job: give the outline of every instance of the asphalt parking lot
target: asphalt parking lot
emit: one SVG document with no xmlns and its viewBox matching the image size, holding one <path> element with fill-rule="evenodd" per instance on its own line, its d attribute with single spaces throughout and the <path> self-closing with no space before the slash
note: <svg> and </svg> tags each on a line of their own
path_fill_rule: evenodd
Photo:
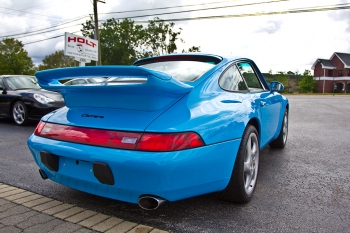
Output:
<svg viewBox="0 0 350 233">
<path fill-rule="evenodd" d="M 35 128 L 35 124 L 24 127 L 19 127 L 7 120 L 0 120 L 0 182 L 18 187 L 60 201 L 127 220 L 169 231 L 178 232 L 350 232 L 350 102 L 350 96 L 307 96 L 297 95 L 288 97 L 290 101 L 289 138 L 285 149 L 279 150 L 266 147 L 261 153 L 258 185 L 254 197 L 250 203 L 243 205 L 229 203 L 217 200 L 215 193 L 167 204 L 154 211 L 146 211 L 141 209 L 136 205 L 121 202 L 99 197 L 73 190 L 40 178 L 37 167 L 26 145 L 26 140 Z"/>
</svg>

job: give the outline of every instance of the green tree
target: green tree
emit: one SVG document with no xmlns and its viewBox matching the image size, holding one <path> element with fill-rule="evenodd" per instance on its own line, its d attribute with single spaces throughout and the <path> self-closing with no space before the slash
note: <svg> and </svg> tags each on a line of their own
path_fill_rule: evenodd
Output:
<svg viewBox="0 0 350 233">
<path fill-rule="evenodd" d="M 188 53 L 197 52 L 201 52 L 200 47 L 201 46 L 196 47 L 198 46 L 193 46 L 191 47 L 187 50 L 187 51 L 183 49 L 182 52 L 183 53 Z"/>
<path fill-rule="evenodd" d="M 271 83 L 269 82 L 273 81 L 273 76 L 272 71 L 270 68 L 269 72 L 264 74 L 264 76 L 266 80 L 267 83 Z"/>
<path fill-rule="evenodd" d="M 299 83 L 299 84 L 301 91 L 306 92 L 312 92 L 314 91 L 316 86 L 316 82 L 311 74 L 310 70 L 305 70 L 303 74 L 303 78 L 302 79 Z"/>
<path fill-rule="evenodd" d="M 129 65 L 136 60 L 143 57 L 143 52 L 141 46 L 145 44 L 145 31 L 142 25 L 135 25 L 134 22 L 128 19 L 125 19 L 121 21 L 112 18 L 101 24 L 100 29 L 99 29 L 102 59 L 103 65 Z M 84 36 L 88 37 L 93 38 L 93 26 L 91 21 L 87 21 L 83 26 L 82 32 Z"/>
<path fill-rule="evenodd" d="M 147 36 L 146 45 L 151 49 L 150 56 L 157 56 L 172 53 L 176 53 L 177 47 L 176 43 L 179 39 L 181 43 L 185 43 L 183 39 L 179 38 L 180 35 L 183 28 L 179 28 L 177 31 L 174 29 L 175 23 L 171 22 L 170 23 L 166 23 L 162 20 L 156 17 L 154 20 L 150 20 L 148 25 L 146 29 Z M 187 50 L 183 50 L 183 52 L 195 52 L 200 51 L 199 47 L 193 46 Z"/>
<path fill-rule="evenodd" d="M 129 65 L 138 59 L 146 57 L 172 53 L 176 53 L 177 49 L 176 41 L 177 43 L 179 41 L 183 43 L 185 42 L 179 37 L 181 33 L 181 27 L 178 31 L 174 30 L 174 23 L 166 23 L 158 18 L 149 21 L 148 27 L 144 27 L 141 25 L 136 25 L 131 19 L 125 19 L 121 21 L 112 18 L 103 23 L 99 28 L 102 59 L 103 65 Z M 94 25 L 90 20 L 83 24 L 82 34 L 87 37 L 93 38 L 93 33 Z M 187 51 L 183 49 L 183 52 L 200 52 L 200 47 L 192 46 Z"/>
<path fill-rule="evenodd" d="M 171 22 L 170 23 L 166 23 L 162 20 L 157 17 L 153 20 L 150 20 L 148 25 L 146 29 L 145 28 L 146 34 L 146 47 L 148 51 L 145 55 L 152 56 L 156 56 L 168 54 L 177 52 L 177 42 L 186 43 L 180 36 L 182 29 L 181 27 L 177 30 L 174 29 L 175 23 Z M 184 48 L 182 51 L 183 53 L 200 52 L 200 46 L 193 46 L 185 50 Z"/>
<path fill-rule="evenodd" d="M 289 81 L 289 74 L 288 76 L 285 72 L 279 71 L 278 73 L 273 76 L 273 80 L 276 81 L 277 81 L 283 84 L 286 91 L 287 90 L 290 88 Z"/>
<path fill-rule="evenodd" d="M 75 62 L 73 58 L 68 56 L 65 56 L 64 54 L 64 50 L 59 50 L 47 56 L 46 55 L 42 62 L 44 63 L 39 65 L 39 70 L 51 69 L 56 68 L 71 67 L 75 65 Z"/>
<path fill-rule="evenodd" d="M 180 36 L 182 28 L 179 28 L 179 31 L 174 31 L 173 28 L 175 24 L 173 22 L 165 23 L 158 18 L 153 19 L 155 20 L 150 20 L 148 25 L 146 29 L 146 46 L 151 47 L 150 55 L 157 56 L 172 53 L 177 50 L 176 42 L 179 38 L 179 34 Z"/>
<path fill-rule="evenodd" d="M 4 38 L 0 43 L 0 74 L 4 74 L 27 75 L 31 75 L 35 73 L 34 65 L 31 58 L 28 56 L 28 52 L 23 48 L 22 42 L 16 39 L 12 38 Z"/>
</svg>

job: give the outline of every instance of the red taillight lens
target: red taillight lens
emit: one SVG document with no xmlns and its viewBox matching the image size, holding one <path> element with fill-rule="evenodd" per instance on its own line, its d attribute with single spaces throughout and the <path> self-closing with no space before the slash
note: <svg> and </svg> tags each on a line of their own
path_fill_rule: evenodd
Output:
<svg viewBox="0 0 350 233">
<path fill-rule="evenodd" d="M 184 133 L 162 134 L 144 133 L 137 146 L 136 150 L 151 151 L 172 151 L 188 149 L 197 147 L 204 146 L 204 142 L 198 134 L 191 132 L 186 132 Z"/>
<path fill-rule="evenodd" d="M 45 122 L 40 121 L 35 129 L 34 134 L 36 135 L 40 135 L 40 133 L 45 125 Z"/>
<path fill-rule="evenodd" d="M 134 150 L 151 151 L 174 151 L 187 149 L 204 146 L 204 142 L 198 134 L 191 132 L 169 134 L 149 133 L 139 133 L 107 130 L 87 128 L 72 126 L 54 124 L 50 123 L 40 122 L 36 128 L 34 133 L 39 136 L 57 140 L 105 147 Z"/>
<path fill-rule="evenodd" d="M 98 146 L 115 148 L 128 149 L 134 149 L 138 141 L 142 134 L 138 133 L 115 131 L 104 130 L 98 129 L 86 128 L 73 126 L 61 125 L 56 124 L 46 123 L 42 129 L 37 135 L 40 136 L 52 139 L 64 141 Z"/>
</svg>

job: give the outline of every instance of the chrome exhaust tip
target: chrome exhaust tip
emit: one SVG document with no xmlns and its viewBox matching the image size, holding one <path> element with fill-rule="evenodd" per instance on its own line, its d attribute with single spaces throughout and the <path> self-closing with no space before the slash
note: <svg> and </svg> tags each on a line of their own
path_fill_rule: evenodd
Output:
<svg viewBox="0 0 350 233">
<path fill-rule="evenodd" d="M 154 210 L 158 208 L 162 205 L 167 202 L 165 199 L 159 197 L 149 196 L 143 196 L 138 199 L 138 204 L 142 209 L 149 210 Z"/>
<path fill-rule="evenodd" d="M 39 173 L 42 179 L 44 180 L 48 179 L 48 177 L 45 172 L 41 169 L 39 169 Z"/>
</svg>

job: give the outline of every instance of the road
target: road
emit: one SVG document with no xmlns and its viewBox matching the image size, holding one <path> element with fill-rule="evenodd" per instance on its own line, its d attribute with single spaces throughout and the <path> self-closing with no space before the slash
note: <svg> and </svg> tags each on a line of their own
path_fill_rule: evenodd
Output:
<svg viewBox="0 0 350 233">
<path fill-rule="evenodd" d="M 167 204 L 154 211 L 146 211 L 133 204 L 125 203 L 80 192 L 40 178 L 37 167 L 26 145 L 26 140 L 34 130 L 35 124 L 24 127 L 15 126 L 10 120 L 0 120 L 0 182 L 22 188 L 58 200 L 131 221 L 174 232 L 317 232 L 349 232 L 350 224 L 350 97 L 336 96 L 299 96 L 288 96 L 290 103 L 290 112 L 289 135 L 286 148 L 282 150 L 274 149 L 268 147 L 262 150 L 261 154 L 258 184 L 253 199 L 249 203 L 244 205 L 234 204 L 218 200 L 214 193 Z"/>
</svg>

